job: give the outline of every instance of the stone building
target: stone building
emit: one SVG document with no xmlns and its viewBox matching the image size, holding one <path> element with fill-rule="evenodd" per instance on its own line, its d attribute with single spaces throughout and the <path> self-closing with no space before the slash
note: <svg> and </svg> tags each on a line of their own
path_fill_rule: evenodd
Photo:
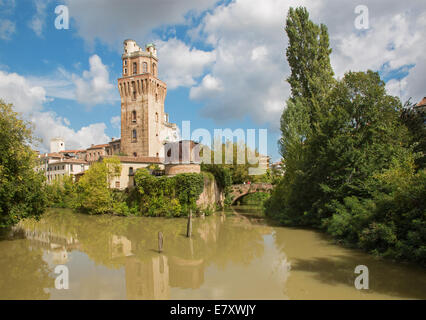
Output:
<svg viewBox="0 0 426 320">
<path fill-rule="evenodd" d="M 121 173 L 119 177 L 114 177 L 110 182 L 110 187 L 113 188 L 122 190 L 128 188 L 134 187 L 134 175 L 137 169 L 146 168 L 151 165 L 157 165 L 161 168 L 163 165 L 159 158 L 155 157 L 140 157 L 118 156 L 113 156 L 119 159 L 121 164 Z M 102 156 L 100 160 L 107 158 L 111 158 L 112 156 Z"/>
<path fill-rule="evenodd" d="M 177 174 L 186 173 L 200 173 L 200 144 L 196 142 L 189 140 L 182 140 L 178 142 L 169 142 L 164 145 L 164 152 L 165 156 L 164 160 L 165 170 L 165 174 L 168 176 L 173 176 Z"/>
<path fill-rule="evenodd" d="M 70 176 L 72 177 L 85 171 L 89 168 L 89 163 L 83 160 L 75 159 L 72 158 L 68 159 L 62 158 L 58 161 L 55 161 L 48 164 L 47 169 L 45 173 L 47 179 L 47 183 L 51 183 L 55 180 L 63 179 L 64 176 Z"/>
<path fill-rule="evenodd" d="M 107 148 L 109 148 L 109 144 L 103 144 L 95 145 L 91 144 L 93 145 L 87 149 L 86 150 L 86 159 L 84 159 L 90 163 L 92 163 L 98 161 L 100 158 L 106 155 L 107 155 Z"/>
<path fill-rule="evenodd" d="M 166 84 L 158 78 L 158 61 L 156 48 L 153 44 L 149 44 L 143 49 L 133 40 L 124 40 L 124 52 L 122 55 L 122 77 L 118 79 L 118 87 L 121 98 L 121 152 L 127 156 L 140 157 L 163 157 L 163 144 L 168 136 L 169 141 L 177 140 L 176 125 L 168 122 L 168 116 L 164 110 L 164 102 L 166 97 L 167 89 Z"/>
<path fill-rule="evenodd" d="M 51 184 L 55 180 L 61 179 L 65 176 L 72 176 L 73 178 L 77 175 L 80 174 L 89 168 L 89 163 L 85 161 L 85 150 L 65 150 L 65 144 L 63 138 L 55 138 L 51 140 L 50 147 L 50 153 L 40 154 L 38 156 L 38 164 L 34 170 L 40 171 L 45 175 L 47 183 Z"/>
<path fill-rule="evenodd" d="M 108 143 L 108 147 L 106 147 L 106 154 L 109 155 L 120 155 L 121 153 L 121 139 L 118 139 L 112 138 L 110 142 Z"/>
</svg>

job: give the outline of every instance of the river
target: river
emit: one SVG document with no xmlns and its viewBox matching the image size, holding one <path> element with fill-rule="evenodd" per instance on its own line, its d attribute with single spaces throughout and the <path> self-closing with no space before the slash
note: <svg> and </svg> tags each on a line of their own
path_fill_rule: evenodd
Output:
<svg viewBox="0 0 426 320">
<path fill-rule="evenodd" d="M 426 299 L 426 270 L 421 267 L 378 259 L 365 253 L 336 245 L 325 235 L 316 231 L 273 226 L 260 219 L 258 208 L 251 206 L 238 206 L 205 218 L 194 218 L 192 239 L 186 238 L 186 219 L 147 218 L 138 217 L 94 216 L 79 214 L 63 209 L 48 210 L 40 221 L 30 220 L 22 221 L 12 234 L 3 234 L 0 240 L 0 299 Z M 369 273 L 369 290 L 359 290 L 354 287 L 354 279 L 358 276 L 354 271 L 357 265 L 367 265 Z M 65 264 L 69 279 L 68 289 L 55 289 L 55 278 L 67 274 L 54 268 Z M 159 230 L 164 234 L 163 253 L 157 252 Z"/>
</svg>

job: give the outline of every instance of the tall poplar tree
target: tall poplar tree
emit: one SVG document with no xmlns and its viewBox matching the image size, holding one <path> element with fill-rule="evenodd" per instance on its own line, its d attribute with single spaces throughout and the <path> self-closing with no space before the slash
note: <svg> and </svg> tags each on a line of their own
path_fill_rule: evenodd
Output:
<svg viewBox="0 0 426 320">
<path fill-rule="evenodd" d="M 291 87 L 291 99 L 294 103 L 298 98 L 309 107 L 309 111 L 311 127 L 313 128 L 317 118 L 316 114 L 320 111 L 322 103 L 327 94 L 335 81 L 333 77 L 334 73 L 331 66 L 330 59 L 331 49 L 329 43 L 328 29 L 324 24 L 318 25 L 311 21 L 307 9 L 302 6 L 297 8 L 290 8 L 288 13 L 285 30 L 287 34 L 289 43 L 286 53 L 287 59 L 291 70 L 291 74 L 287 80 Z"/>
</svg>

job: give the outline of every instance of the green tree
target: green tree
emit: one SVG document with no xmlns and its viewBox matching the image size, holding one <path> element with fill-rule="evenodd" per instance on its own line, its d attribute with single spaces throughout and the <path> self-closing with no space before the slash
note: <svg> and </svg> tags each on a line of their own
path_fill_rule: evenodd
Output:
<svg viewBox="0 0 426 320">
<path fill-rule="evenodd" d="M 344 243 L 351 244 L 377 254 L 426 263 L 426 207 L 424 199 L 426 180 L 425 172 L 419 160 L 423 156 L 422 143 L 424 136 L 424 116 L 413 108 L 403 108 L 399 99 L 386 93 L 385 85 L 377 72 L 349 72 L 339 81 L 329 81 L 328 57 L 319 58 L 325 63 L 324 74 L 317 78 L 310 74 L 319 75 L 313 52 L 321 52 L 325 55 L 329 55 L 326 29 L 316 27 L 309 21 L 306 9 L 290 10 L 287 26 L 290 42 L 287 53 L 292 72 L 289 81 L 292 87 L 292 96 L 289 100 L 281 118 L 282 137 L 280 141 L 281 152 L 285 166 L 285 173 L 268 200 L 264 203 L 266 213 L 286 224 L 306 225 L 320 227 Z M 325 40 L 321 42 L 321 34 Z M 311 50 L 314 45 L 317 49 Z"/>
<path fill-rule="evenodd" d="M 291 87 L 291 100 L 299 99 L 301 104 L 303 103 L 309 106 L 308 110 L 311 126 L 313 129 L 317 114 L 321 111 L 321 105 L 323 100 L 327 95 L 334 82 L 334 73 L 331 66 L 330 59 L 331 49 L 329 45 L 329 37 L 327 28 L 324 24 L 318 25 L 310 21 L 308 11 L 302 6 L 297 8 L 290 8 L 287 17 L 285 30 L 287 34 L 289 43 L 286 53 L 289 66 L 291 70 L 291 74 L 287 80 Z"/>
<path fill-rule="evenodd" d="M 65 176 L 60 179 L 55 179 L 52 183 L 45 186 L 46 191 L 48 199 L 48 207 L 67 208 L 72 208 L 75 206 L 76 196 L 75 183 L 74 185 L 72 176 Z"/>
<path fill-rule="evenodd" d="M 414 151 L 419 154 L 416 160 L 416 165 L 421 169 L 426 168 L 426 111 L 425 107 L 418 107 L 415 105 L 413 105 L 408 101 L 404 107 L 401 112 L 401 118 L 404 123 L 407 127 L 409 131 L 410 135 L 410 143 L 414 145 Z"/>
<path fill-rule="evenodd" d="M 7 104 L 0 100 L 0 228 L 8 227 L 16 223 L 21 219 L 32 216 L 38 217 L 44 212 L 47 202 L 46 195 L 44 189 L 44 177 L 42 173 L 35 170 L 36 162 L 36 153 L 31 149 L 30 145 L 35 142 L 30 124 L 21 119 L 18 113 L 14 112 L 11 104 Z"/>
<path fill-rule="evenodd" d="M 79 180 L 76 187 L 76 208 L 91 214 L 96 214 L 109 213 L 113 212 L 114 205 L 113 196 L 111 188 L 111 182 L 112 178 L 118 176 L 121 172 L 121 166 L 120 161 L 116 158 L 109 158 L 104 160 L 101 162 L 94 162 L 91 166 Z"/>
</svg>

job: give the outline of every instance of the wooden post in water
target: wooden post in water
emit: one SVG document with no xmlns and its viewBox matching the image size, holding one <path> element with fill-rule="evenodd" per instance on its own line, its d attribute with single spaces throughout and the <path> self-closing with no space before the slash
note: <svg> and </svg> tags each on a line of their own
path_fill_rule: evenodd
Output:
<svg viewBox="0 0 426 320">
<path fill-rule="evenodd" d="M 158 233 L 158 249 L 159 253 L 161 253 L 163 249 L 163 235 L 161 231 L 159 232 Z"/>
<path fill-rule="evenodd" d="M 192 231 L 192 209 L 190 209 L 189 216 L 188 215 L 187 230 L 187 237 L 191 237 Z"/>
</svg>

